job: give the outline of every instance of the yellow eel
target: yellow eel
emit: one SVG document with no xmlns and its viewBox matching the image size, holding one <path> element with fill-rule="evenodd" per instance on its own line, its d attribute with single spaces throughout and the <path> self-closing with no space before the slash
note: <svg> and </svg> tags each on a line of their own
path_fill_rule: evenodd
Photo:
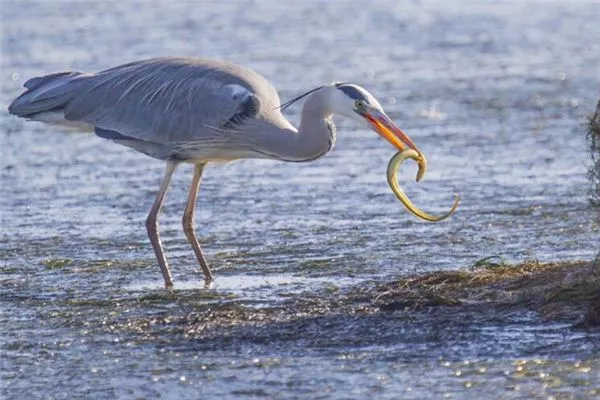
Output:
<svg viewBox="0 0 600 400">
<path fill-rule="evenodd" d="M 446 214 L 439 216 L 432 215 L 416 207 L 406 195 L 400 187 L 397 181 L 397 173 L 402 163 L 407 159 L 412 159 L 417 162 L 419 167 L 417 175 L 417 182 L 422 178 L 426 171 L 427 165 L 425 158 L 421 156 L 413 149 L 407 149 L 397 153 L 390 159 L 387 170 L 387 180 L 392 190 L 397 197 L 407 209 L 410 212 L 417 217 L 427 221 L 434 222 L 442 221 L 447 218 L 455 212 L 459 204 L 460 199 L 458 195 L 455 195 L 454 203 L 451 209 Z"/>
</svg>

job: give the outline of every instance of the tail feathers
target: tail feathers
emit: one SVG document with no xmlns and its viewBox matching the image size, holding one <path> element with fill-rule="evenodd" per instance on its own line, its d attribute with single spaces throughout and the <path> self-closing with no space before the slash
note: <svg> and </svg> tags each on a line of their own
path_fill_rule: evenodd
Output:
<svg viewBox="0 0 600 400">
<path fill-rule="evenodd" d="M 38 77 L 35 77 L 28 80 L 22 85 L 29 90 L 34 90 L 42 85 L 47 83 L 59 77 L 70 76 L 74 75 L 76 76 L 81 73 L 68 71 L 69 72 L 60 72 Z"/>
<path fill-rule="evenodd" d="M 36 114 L 51 111 L 56 111 L 65 107 L 68 102 L 72 99 L 81 82 L 85 75 L 79 72 L 63 72 L 30 79 L 24 85 L 27 90 L 12 102 L 8 108 L 9 113 L 16 115 L 20 117 L 30 118 Z"/>
</svg>

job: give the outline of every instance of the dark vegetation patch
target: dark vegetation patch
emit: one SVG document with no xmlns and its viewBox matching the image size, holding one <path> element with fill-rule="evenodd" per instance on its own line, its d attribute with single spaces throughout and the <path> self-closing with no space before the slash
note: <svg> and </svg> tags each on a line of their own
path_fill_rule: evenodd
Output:
<svg viewBox="0 0 600 400">
<path fill-rule="evenodd" d="M 529 260 L 517 265 L 509 265 L 505 263 L 489 263 L 479 266 L 470 271 L 465 270 L 436 272 L 404 278 L 397 282 L 385 286 L 385 290 L 373 300 L 381 310 L 393 310 L 443 306 L 466 307 L 482 307 L 487 310 L 508 308 L 530 310 L 537 312 L 543 319 L 572 321 L 581 326 L 599 325 L 599 315 L 594 314 L 594 310 L 600 306 L 600 264 L 598 260 L 590 263 L 584 262 L 570 262 L 540 263 L 536 260 Z"/>
</svg>

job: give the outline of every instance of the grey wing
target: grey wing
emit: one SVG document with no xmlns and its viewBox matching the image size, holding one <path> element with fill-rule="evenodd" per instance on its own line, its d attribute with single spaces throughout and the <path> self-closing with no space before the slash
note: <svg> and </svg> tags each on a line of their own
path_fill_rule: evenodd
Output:
<svg viewBox="0 0 600 400">
<path fill-rule="evenodd" d="M 112 131 L 128 138 L 165 145 L 172 145 L 179 142 L 200 141 L 221 135 L 224 130 L 233 129 L 246 118 L 256 117 L 260 109 L 260 99 L 245 84 L 244 80 L 221 70 L 216 67 L 159 59 L 129 64 L 89 76 L 66 106 L 64 112 L 67 120 L 84 122 L 106 131 Z"/>
</svg>

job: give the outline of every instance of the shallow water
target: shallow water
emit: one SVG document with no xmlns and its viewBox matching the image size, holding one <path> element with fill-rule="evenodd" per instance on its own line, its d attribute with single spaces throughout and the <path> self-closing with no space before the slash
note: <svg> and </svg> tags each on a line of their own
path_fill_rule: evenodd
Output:
<svg viewBox="0 0 600 400">
<path fill-rule="evenodd" d="M 369 3 L 346 1 L 280 3 L 264 0 L 232 3 L 184 1 L 16 1 L 2 1 L 2 104 L 7 105 L 28 77 L 68 69 L 95 71 L 140 58 L 162 55 L 187 55 L 227 59 L 256 69 L 275 84 L 284 100 L 332 80 L 355 82 L 368 88 L 428 156 L 430 168 L 422 184 L 411 183 L 417 168 L 408 164 L 402 174 L 403 186 L 419 206 L 438 214 L 451 205 L 453 192 L 461 193 L 462 203 L 455 216 L 437 225 L 418 221 L 404 211 L 387 186 L 384 170 L 394 150 L 385 142 L 349 122 L 338 120 L 338 140 L 333 153 L 308 165 L 249 160 L 208 167 L 202 186 L 197 217 L 200 239 L 217 277 L 215 289 L 205 290 L 179 223 L 192 170 L 187 165 L 177 172 L 159 223 L 177 290 L 166 295 L 143 225 L 162 175 L 162 163 L 90 135 L 69 133 L 12 118 L 0 110 L 0 269 L 2 285 L 2 391 L 8 398 L 139 397 L 186 398 L 211 397 L 398 398 L 480 398 L 491 393 L 501 398 L 590 397 L 600 386 L 597 334 L 545 323 L 530 313 L 476 319 L 465 316 L 389 313 L 368 316 L 318 313 L 298 317 L 296 336 L 280 321 L 255 330 L 242 327 L 208 328 L 206 336 L 183 333 L 197 306 L 273 309 L 288 301 L 417 272 L 468 267 L 481 258 L 498 254 L 510 261 L 590 259 L 598 252 L 600 223 L 587 198 L 584 116 L 593 110 L 600 93 L 600 8 L 593 2 L 528 1 L 516 2 L 377 1 Z M 151 332 L 127 326 L 171 314 L 176 322 L 165 323 L 168 329 Z M 291 108 L 289 118 L 297 124 L 300 107 Z"/>
</svg>

